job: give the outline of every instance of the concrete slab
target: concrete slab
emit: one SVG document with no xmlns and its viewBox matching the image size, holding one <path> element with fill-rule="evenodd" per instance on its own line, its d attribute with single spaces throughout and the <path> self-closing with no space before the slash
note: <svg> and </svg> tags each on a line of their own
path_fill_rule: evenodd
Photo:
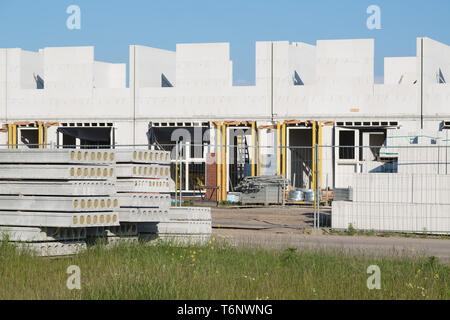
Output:
<svg viewBox="0 0 450 320">
<path fill-rule="evenodd" d="M 114 166 L 85 166 L 63 165 L 20 165 L 2 164 L 0 167 L 0 179 L 16 179 L 39 180 L 113 180 L 116 178 Z"/>
<path fill-rule="evenodd" d="M 172 221 L 168 222 L 160 222 L 152 225 L 148 225 L 139 230 L 148 233 L 156 232 L 159 234 L 181 234 L 185 235 L 190 234 L 206 234 L 210 235 L 212 232 L 211 222 L 203 221 Z"/>
<path fill-rule="evenodd" d="M 147 209 L 137 208 L 133 209 L 121 208 L 117 210 L 119 214 L 119 220 L 121 223 L 126 222 L 157 222 L 164 221 L 168 220 L 168 210 L 164 209 Z"/>
<path fill-rule="evenodd" d="M 58 212 L 100 212 L 113 211 L 119 207 L 119 203 L 118 198 L 112 197 L 59 197 L 37 196 L 0 196 L 0 210 L 8 210 L 13 211 L 17 210 L 24 211 L 35 211 Z"/>
<path fill-rule="evenodd" d="M 165 243 L 169 243 L 175 245 L 183 246 L 200 245 L 204 245 L 210 241 L 211 235 L 201 234 L 198 235 L 194 234 L 185 235 L 187 234 L 168 234 L 146 233 L 140 233 L 138 238 L 142 241 L 146 241 L 150 244 L 162 242 Z"/>
<path fill-rule="evenodd" d="M 51 182 L 29 181 L 0 181 L 0 195 L 38 195 L 47 196 L 51 195 L 58 196 L 109 196 L 115 195 L 116 191 L 113 181 L 73 181 L 59 182 L 55 181 Z"/>
<path fill-rule="evenodd" d="M 198 220 L 211 221 L 211 208 L 189 207 L 171 207 L 169 210 L 169 216 L 171 221 L 178 221 L 176 220 L 185 221 L 196 221 Z"/>
<path fill-rule="evenodd" d="M 62 212 L 28 212 L 6 211 L 0 211 L 0 224 L 4 226 L 44 227 L 75 228 L 97 226 L 114 226 L 119 225 L 119 217 L 117 212 L 103 213 L 80 213 L 72 212 L 74 213 Z"/>
<path fill-rule="evenodd" d="M 169 193 L 172 189 L 169 179 L 118 179 L 116 182 L 116 188 L 117 192 L 128 192 L 126 193 L 133 192 L 155 192 L 162 193 L 160 192 Z"/>
<path fill-rule="evenodd" d="M 86 239 L 86 228 L 52 228 L 20 227 L 15 226 L 11 227 L 0 226 L 0 238 L 7 236 L 9 241 L 14 242 L 40 242 L 55 241 L 78 240 Z"/>
<path fill-rule="evenodd" d="M 87 249 L 86 241 L 57 241 L 58 242 L 22 243 L 16 243 L 17 248 L 28 250 L 39 256 L 57 256 L 72 255 L 77 254 Z"/>
<path fill-rule="evenodd" d="M 150 163 L 159 164 L 170 164 L 171 159 L 170 158 L 170 152 L 168 151 L 149 150 L 129 149 L 128 150 L 122 149 L 116 149 L 116 163 L 133 163 L 152 164 Z"/>
<path fill-rule="evenodd" d="M 109 165 L 115 163 L 115 158 L 114 151 L 110 150 L 95 151 L 91 150 L 79 150 L 57 149 L 0 149 L 0 163 L 7 164 L 7 163 L 18 164 L 57 164 L 55 163 L 64 164 L 105 164 Z"/>
<path fill-rule="evenodd" d="M 170 195 L 164 194 L 158 194 L 136 193 L 121 193 L 116 195 L 118 200 L 119 200 L 119 204 L 121 208 L 127 207 L 130 208 L 163 208 L 168 209 L 171 205 L 171 200 Z"/>
<path fill-rule="evenodd" d="M 166 179 L 170 178 L 170 165 L 150 165 L 128 164 L 116 164 L 116 173 L 118 178 L 143 178 Z"/>
</svg>

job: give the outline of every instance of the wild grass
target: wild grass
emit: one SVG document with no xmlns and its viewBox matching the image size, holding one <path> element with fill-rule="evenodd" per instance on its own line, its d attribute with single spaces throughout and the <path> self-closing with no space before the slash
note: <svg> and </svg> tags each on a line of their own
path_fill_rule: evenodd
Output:
<svg viewBox="0 0 450 320">
<path fill-rule="evenodd" d="M 224 243 L 219 244 L 213 241 L 205 246 L 177 247 L 171 244 L 123 244 L 108 250 L 103 245 L 95 245 L 79 255 L 63 258 L 41 258 L 17 249 L 5 241 L 0 243 L 0 299 L 212 299 L 438 299 L 450 299 L 449 279 L 450 267 L 437 262 L 435 258 L 377 258 L 348 256 L 340 252 L 330 252 L 288 249 L 283 251 L 256 249 L 236 248 Z M 378 265 L 381 270 L 381 290 L 368 290 L 366 283 L 369 276 L 366 272 L 369 265 Z M 81 271 L 81 290 L 69 290 L 65 284 L 69 276 L 66 272 L 70 265 L 77 265 Z"/>
</svg>

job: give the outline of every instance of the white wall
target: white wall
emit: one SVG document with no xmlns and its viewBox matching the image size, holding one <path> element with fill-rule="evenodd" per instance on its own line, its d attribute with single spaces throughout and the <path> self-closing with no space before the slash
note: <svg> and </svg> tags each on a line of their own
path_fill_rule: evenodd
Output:
<svg viewBox="0 0 450 320">
<path fill-rule="evenodd" d="M 6 74 L 6 59 L 7 49 L 0 49 L 0 117 L 2 120 L 6 119 L 6 101 L 7 97 L 6 90 L 6 83 L 7 79 Z"/>
<path fill-rule="evenodd" d="M 59 47 L 57 48 L 46 48 L 43 50 L 44 54 L 44 70 L 45 88 L 52 90 L 60 90 L 80 88 L 81 89 L 93 89 L 94 71 L 94 47 Z"/>
<path fill-rule="evenodd" d="M 323 86 L 351 87 L 356 88 L 371 86 L 374 82 L 374 39 L 359 39 L 357 40 L 321 40 L 317 41 L 316 58 L 316 76 L 317 84 Z"/>
<path fill-rule="evenodd" d="M 444 76 L 447 83 L 450 83 L 450 46 L 444 44 L 436 41 L 426 37 L 423 40 L 423 56 L 424 78 L 424 84 L 437 84 L 438 82 L 437 77 L 440 68 Z M 420 37 L 417 41 L 417 51 L 419 58 L 421 55 L 421 41 Z"/>
<path fill-rule="evenodd" d="M 20 79 L 21 89 L 37 89 L 37 84 L 35 80 L 34 76 L 39 76 L 43 78 L 44 69 L 43 66 L 43 56 L 42 52 L 34 52 L 21 50 L 21 60 Z"/>
<path fill-rule="evenodd" d="M 229 43 L 207 43 L 205 44 L 177 44 L 176 48 L 177 52 L 176 59 L 176 82 L 178 87 L 183 88 L 191 88 L 195 87 L 210 88 L 215 88 L 219 87 L 224 88 L 232 86 L 232 63 L 229 57 Z"/>
<path fill-rule="evenodd" d="M 412 84 L 416 81 L 419 86 L 419 75 L 417 68 L 418 61 L 417 57 L 391 57 L 384 59 L 384 84 L 394 85 L 395 84 Z"/>
<path fill-rule="evenodd" d="M 283 41 L 256 43 L 256 86 L 232 87 L 232 68 L 228 43 L 204 44 L 179 44 L 175 52 L 139 46 L 130 46 L 130 89 L 125 88 L 124 64 L 108 64 L 94 61 L 94 47 L 82 47 L 45 48 L 39 52 L 29 52 L 18 49 L 0 49 L 0 117 L 4 121 L 28 120 L 55 121 L 83 119 L 88 120 L 129 121 L 138 120 L 145 124 L 149 121 L 214 120 L 247 120 L 270 121 L 273 113 L 274 120 L 295 119 L 303 120 L 368 119 L 386 119 L 407 123 L 415 129 L 420 125 L 420 86 L 405 81 L 399 86 L 395 80 L 401 70 L 407 70 L 407 74 L 414 74 L 414 59 L 419 67 L 417 58 L 386 58 L 386 84 L 375 86 L 373 69 L 374 45 L 373 40 L 325 40 L 317 42 L 317 46 Z M 449 84 L 438 84 L 432 81 L 439 66 L 446 77 L 449 70 L 448 46 L 424 38 L 424 68 L 426 72 L 424 87 L 424 108 L 425 126 L 437 130 L 440 121 L 450 119 L 450 89 Z M 31 81 L 33 72 L 43 72 L 45 90 L 35 90 Z M 292 72 L 298 69 L 305 86 L 293 86 L 292 81 Z M 161 72 L 176 86 L 172 88 L 161 88 Z M 137 83 L 134 91 L 134 73 L 135 55 Z"/>
<path fill-rule="evenodd" d="M 174 87 L 176 83 L 176 71 L 175 67 L 176 63 L 176 52 L 165 50 L 142 46 L 130 46 L 130 87 L 133 87 L 135 79 L 134 72 L 136 72 L 136 88 L 161 87 L 161 77 L 162 73 Z"/>
<path fill-rule="evenodd" d="M 126 64 L 117 64 L 94 61 L 94 79 L 93 84 L 94 88 L 126 88 Z"/>
<path fill-rule="evenodd" d="M 300 42 L 293 42 L 289 47 L 289 71 L 292 78 L 296 71 L 304 85 L 310 85 L 315 83 L 316 70 L 315 66 L 316 52 L 316 46 Z"/>
</svg>

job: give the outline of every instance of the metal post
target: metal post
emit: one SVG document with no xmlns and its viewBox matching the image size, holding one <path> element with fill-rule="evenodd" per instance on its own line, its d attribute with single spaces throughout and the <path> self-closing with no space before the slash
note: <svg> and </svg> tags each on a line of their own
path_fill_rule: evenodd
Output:
<svg viewBox="0 0 450 320">
<path fill-rule="evenodd" d="M 255 121 L 252 121 L 251 126 L 252 145 L 252 153 L 251 166 L 251 173 L 252 177 L 255 176 L 256 170 L 255 172 L 256 154 L 256 149 L 255 130 Z"/>
<path fill-rule="evenodd" d="M 282 127 L 282 175 L 284 179 L 286 176 L 286 124 L 287 123 L 283 122 Z"/>
<path fill-rule="evenodd" d="M 180 164 L 180 197 L 180 208 L 182 205 L 182 188 L 183 176 L 182 178 L 183 172 L 183 143 L 181 143 Z"/>
<path fill-rule="evenodd" d="M 175 190 L 175 205 L 178 203 L 176 203 L 178 200 L 178 165 L 179 153 L 178 140 L 176 143 L 176 158 L 175 179 L 175 185 L 176 183 Z"/>
<path fill-rule="evenodd" d="M 319 228 L 320 228 L 320 194 L 321 190 L 320 185 L 320 178 L 317 178 L 320 176 L 319 167 L 319 145 L 317 144 L 315 148 L 316 156 L 316 194 L 317 216 L 317 220 L 316 227 Z"/>
<path fill-rule="evenodd" d="M 317 165 L 316 161 L 317 157 L 316 149 L 317 151 L 316 142 L 316 123 L 314 120 L 312 123 L 312 171 L 313 175 L 312 180 L 312 186 L 314 194 L 314 228 L 316 228 L 317 212 Z"/>
<path fill-rule="evenodd" d="M 223 123 L 222 128 L 222 185 L 221 183 L 222 189 L 221 201 L 226 201 L 227 197 L 227 149 L 226 145 L 227 133 L 226 125 L 227 124 Z"/>
<path fill-rule="evenodd" d="M 216 192 L 217 203 L 218 205 L 221 199 L 221 192 L 222 194 L 221 187 L 221 170 L 222 172 L 221 164 L 222 160 L 221 159 L 221 124 L 217 122 L 216 127 L 217 125 L 216 145 L 216 161 L 217 169 L 216 173 L 217 185 L 218 188 Z"/>
<path fill-rule="evenodd" d="M 280 156 L 281 139 L 280 134 L 281 130 L 280 127 L 280 123 L 278 120 L 276 125 L 277 127 L 277 140 L 276 144 L 277 148 L 276 150 L 277 168 L 277 176 L 280 176 L 281 169 L 280 164 L 281 164 L 280 160 L 281 154 Z"/>
</svg>

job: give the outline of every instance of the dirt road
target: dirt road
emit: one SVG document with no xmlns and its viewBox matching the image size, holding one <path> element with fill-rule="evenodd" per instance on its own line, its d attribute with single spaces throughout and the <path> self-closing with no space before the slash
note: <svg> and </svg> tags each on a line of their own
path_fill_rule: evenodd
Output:
<svg viewBox="0 0 450 320">
<path fill-rule="evenodd" d="M 214 231 L 217 237 L 241 246 L 261 247 L 277 249 L 288 248 L 307 248 L 331 250 L 340 250 L 352 254 L 375 256 L 435 256 L 443 263 L 450 263 L 450 239 L 431 239 L 396 237 L 363 236 L 330 235 L 314 232 L 309 235 L 312 225 L 313 214 L 311 208 L 288 207 L 270 208 L 246 208 L 242 209 L 228 208 L 213 208 L 212 213 Z M 325 217 L 328 211 L 323 211 Z"/>
</svg>

